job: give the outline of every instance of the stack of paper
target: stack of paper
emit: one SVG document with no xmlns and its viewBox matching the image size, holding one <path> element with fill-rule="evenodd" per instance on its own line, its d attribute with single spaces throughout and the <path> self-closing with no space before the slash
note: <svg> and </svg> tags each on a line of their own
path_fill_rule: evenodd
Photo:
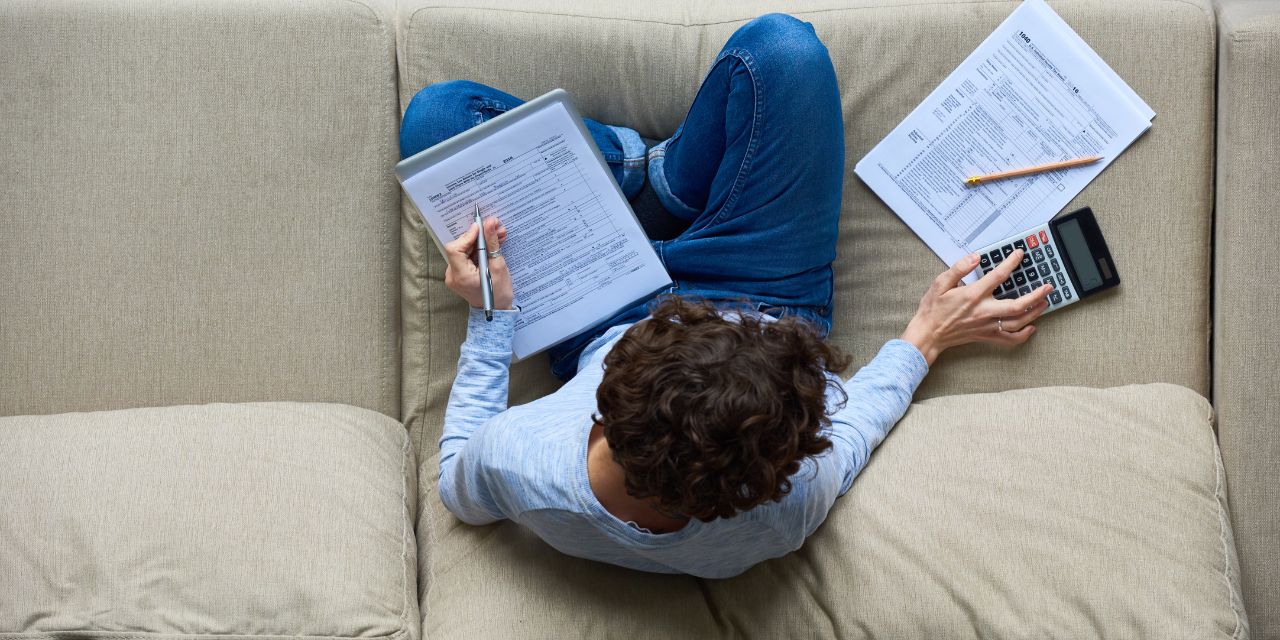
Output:
<svg viewBox="0 0 1280 640">
<path fill-rule="evenodd" d="M 856 165 L 855 172 L 948 265 L 976 249 L 1049 220 L 1150 126 L 1156 113 L 1042 0 L 1026 0 L 936 89 Z M 968 177 L 1094 155 L 1104 159 L 1092 165 L 985 183 L 972 188 L 964 184 Z"/>
<path fill-rule="evenodd" d="M 397 164 L 397 175 L 406 193 L 419 210 L 437 246 L 458 238 L 472 225 L 477 204 L 483 216 L 498 216 L 508 231 L 507 243 L 500 248 L 510 270 L 515 301 L 521 308 L 512 348 L 517 359 L 525 358 L 591 327 L 672 282 L 581 120 L 567 93 L 559 88 Z"/>
</svg>

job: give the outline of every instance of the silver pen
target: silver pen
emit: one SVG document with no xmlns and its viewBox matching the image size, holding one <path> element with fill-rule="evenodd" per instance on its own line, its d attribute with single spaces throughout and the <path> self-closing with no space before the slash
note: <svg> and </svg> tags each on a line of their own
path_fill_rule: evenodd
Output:
<svg viewBox="0 0 1280 640">
<path fill-rule="evenodd" d="M 478 262 L 480 274 L 484 314 L 487 321 L 492 321 L 494 305 L 494 301 L 491 278 L 488 261 L 488 250 L 479 204 L 475 205 L 475 222 L 479 230 L 478 237 Z"/>
</svg>

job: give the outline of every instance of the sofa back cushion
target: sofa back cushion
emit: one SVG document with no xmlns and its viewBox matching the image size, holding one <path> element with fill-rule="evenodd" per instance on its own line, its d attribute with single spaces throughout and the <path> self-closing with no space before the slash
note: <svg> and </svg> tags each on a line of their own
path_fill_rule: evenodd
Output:
<svg viewBox="0 0 1280 640">
<path fill-rule="evenodd" d="M 956 350 L 937 362 L 917 397 L 1063 384 L 1105 386 L 1139 382 L 1170 382 L 1208 393 L 1209 259 L 1213 143 L 1214 21 L 1206 2 L 1070 0 L 1052 6 L 1158 113 L 1154 126 L 1068 206 L 1093 206 L 1124 281 L 1118 290 L 1045 318 L 1030 345 L 1012 352 L 983 345 Z M 410 0 L 399 5 L 402 109 L 421 86 L 460 77 L 486 83 L 528 100 L 558 86 L 571 92 L 586 117 L 633 127 L 645 138 L 669 137 L 683 119 L 712 60 L 731 33 L 751 18 L 778 8 L 765 2 L 691 4 L 674 0 L 633 3 L 467 0 L 442 5 L 433 0 Z M 863 362 L 904 329 L 926 287 L 945 266 L 852 172 L 853 164 L 890 131 L 1018 5 L 1017 1 L 920 3 L 901 0 L 811 0 L 789 4 L 785 10 L 812 25 L 829 50 L 839 79 L 845 128 L 846 174 L 836 273 L 834 340 Z M 415 430 L 424 424 L 423 458 L 433 449 L 465 325 L 464 304 L 442 286 L 444 266 L 412 209 L 406 209 L 404 241 L 405 419 Z M 511 401 L 524 402 L 554 387 L 543 357 L 515 366 Z"/>
<path fill-rule="evenodd" d="M 0 415 L 222 401 L 311 400 L 348 403 L 397 417 L 398 189 L 392 171 L 396 156 L 394 41 L 389 4 L 336 0 L 296 3 L 214 0 L 174 3 L 21 1 L 0 3 L 0 234 Z"/>
</svg>

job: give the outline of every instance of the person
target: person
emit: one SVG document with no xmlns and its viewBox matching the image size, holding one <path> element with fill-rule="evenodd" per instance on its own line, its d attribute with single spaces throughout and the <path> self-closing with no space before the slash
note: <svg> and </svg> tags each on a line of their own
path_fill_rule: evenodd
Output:
<svg viewBox="0 0 1280 640">
<path fill-rule="evenodd" d="M 750 20 L 730 37 L 711 66 L 682 124 L 670 138 L 649 149 L 634 130 L 587 120 L 585 124 L 629 199 L 648 189 L 684 227 L 675 237 L 652 242 L 675 283 L 666 291 L 551 349 L 552 368 L 568 382 L 556 392 L 522 406 L 507 407 L 511 346 L 518 312 L 501 246 L 508 232 L 492 217 L 446 245 L 446 285 L 472 306 L 440 442 L 440 498 L 460 520 L 479 525 L 510 518 L 563 553 L 645 571 L 723 578 L 800 547 L 867 463 L 869 455 L 904 413 L 931 363 L 947 348 L 975 341 L 1014 346 L 1030 339 L 1050 285 L 1015 300 L 994 300 L 992 293 L 1021 257 L 1015 254 L 975 284 L 960 286 L 979 261 L 972 255 L 935 278 L 901 337 L 887 342 L 871 362 L 845 383 L 838 376 L 851 360 L 826 340 L 832 315 L 833 272 L 844 169 L 843 123 L 833 64 L 811 25 L 781 13 Z M 415 95 L 404 116 L 400 149 L 406 157 L 522 103 L 516 97 L 474 82 L 450 81 L 428 86 Z M 475 246 L 480 232 L 486 233 L 497 308 L 493 322 L 483 320 Z"/>
</svg>

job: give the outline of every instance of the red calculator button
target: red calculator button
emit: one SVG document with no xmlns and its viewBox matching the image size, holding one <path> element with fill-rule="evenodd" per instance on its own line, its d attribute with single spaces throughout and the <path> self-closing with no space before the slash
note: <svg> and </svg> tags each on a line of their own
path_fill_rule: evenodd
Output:
<svg viewBox="0 0 1280 640">
<path fill-rule="evenodd" d="M 1026 242 L 1029 249 L 1033 249 L 1037 247 L 1039 243 L 1038 244 L 1037 237 L 1034 235 L 1026 237 Z"/>
<path fill-rule="evenodd" d="M 1049 241 L 1046 231 L 1039 231 L 1039 237 L 1041 242 L 1047 244 Z"/>
</svg>

